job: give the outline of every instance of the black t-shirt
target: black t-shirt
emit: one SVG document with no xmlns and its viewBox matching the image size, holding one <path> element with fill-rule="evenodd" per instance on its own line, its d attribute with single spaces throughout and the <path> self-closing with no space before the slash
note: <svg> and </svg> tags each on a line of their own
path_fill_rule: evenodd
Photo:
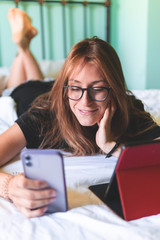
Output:
<svg viewBox="0 0 160 240">
<path fill-rule="evenodd" d="M 34 121 L 32 116 L 32 119 L 28 113 L 29 112 L 26 112 L 20 116 L 16 121 L 16 122 L 20 127 L 26 139 L 28 148 L 38 148 L 43 140 L 43 136 L 41 134 L 41 122 L 44 122 L 42 123 L 47 125 L 45 127 L 43 124 L 43 128 L 47 128 L 49 127 L 48 125 L 49 121 L 51 121 L 49 113 L 48 116 L 46 113 L 45 115 L 37 113 L 35 114 L 38 114 L 38 117 L 34 118 L 36 119 Z M 158 137 L 160 137 L 160 127 L 156 125 L 153 128 L 141 134 L 134 137 L 128 138 L 126 142 L 143 141 L 152 140 Z M 62 141 L 60 145 L 58 142 L 56 146 L 51 146 L 54 148 L 67 148 L 67 145 L 65 141 Z M 34 114 L 33 112 L 32 115 Z"/>
<path fill-rule="evenodd" d="M 51 123 L 53 119 L 53 117 L 51 117 L 49 113 L 47 114 L 41 114 L 41 110 L 38 110 L 38 112 L 33 110 L 31 113 L 26 112 L 21 115 L 16 121 L 17 125 L 18 124 L 22 131 L 24 135 L 27 142 L 27 148 L 39 148 L 39 147 L 42 142 L 44 138 L 44 137 L 42 134 L 41 128 L 42 122 L 43 124 L 43 129 L 51 129 L 52 126 Z M 57 144 L 53 146 L 52 147 L 52 148 L 57 149 L 68 149 L 68 146 L 64 139 L 60 142 L 57 142 Z M 48 146 L 44 147 L 47 148 L 47 147 Z"/>
<path fill-rule="evenodd" d="M 18 124 L 22 131 L 24 135 L 27 142 L 27 148 L 38 148 L 40 145 L 42 141 L 41 133 L 40 128 L 39 122 L 31 120 L 27 112 L 24 112 L 16 121 L 17 125 Z"/>
<path fill-rule="evenodd" d="M 47 126 L 52 120 L 49 113 L 47 114 L 41 114 L 41 109 L 40 112 L 34 111 L 31 113 L 32 117 L 26 112 L 35 98 L 41 94 L 50 91 L 53 85 L 54 81 L 47 82 L 37 81 L 29 81 L 17 87 L 11 94 L 17 104 L 17 113 L 19 117 L 16 122 L 20 127 L 26 139 L 28 148 L 38 148 L 43 140 L 43 136 L 41 134 L 41 122 L 47 125 L 42 127 L 47 129 L 47 128 L 52 126 Z M 140 119 L 136 119 L 137 123 L 135 125 L 135 120 L 131 121 L 128 131 L 131 133 L 131 137 L 125 137 L 125 142 L 141 141 L 152 140 L 160 136 L 160 126 L 155 125 L 153 128 L 139 135 L 132 136 L 135 133 L 143 129 L 147 128 L 147 123 L 144 122 L 144 120 L 139 118 Z M 135 106 L 143 111 L 143 104 L 139 100 L 135 100 Z M 61 146 L 64 149 L 67 145 L 65 141 L 63 141 L 59 144 L 58 144 L 52 148 L 57 148 L 57 146 Z M 34 113 L 36 118 L 33 118 Z"/>
</svg>

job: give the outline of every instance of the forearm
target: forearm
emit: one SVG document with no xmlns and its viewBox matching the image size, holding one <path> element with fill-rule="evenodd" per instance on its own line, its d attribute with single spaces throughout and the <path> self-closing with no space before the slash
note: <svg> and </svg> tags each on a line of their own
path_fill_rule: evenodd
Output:
<svg viewBox="0 0 160 240">
<path fill-rule="evenodd" d="M 0 136 L 0 166 L 4 165 L 5 164 L 9 161 L 21 151 L 26 145 L 26 141 L 24 136 L 19 126 L 15 123 L 14 125 L 7 130 L 2 134 Z"/>
<path fill-rule="evenodd" d="M 12 149 L 14 150 L 12 151 L 11 147 L 8 146 L 10 145 L 6 146 L 3 147 L 3 144 L 0 144 L 0 148 L 3 148 L 1 149 L 3 150 L 0 149 L 0 166 L 1 167 L 6 164 L 10 161 L 16 156 L 18 156 L 18 155 L 20 151 L 17 150 L 16 152 L 16 149 Z"/>
</svg>

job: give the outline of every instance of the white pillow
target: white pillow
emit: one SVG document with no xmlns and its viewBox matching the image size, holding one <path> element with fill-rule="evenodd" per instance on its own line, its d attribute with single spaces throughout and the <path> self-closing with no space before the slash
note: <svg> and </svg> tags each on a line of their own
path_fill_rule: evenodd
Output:
<svg viewBox="0 0 160 240">
<path fill-rule="evenodd" d="M 141 101 L 145 104 L 144 105 L 145 110 L 149 112 L 152 116 L 155 121 L 160 125 L 160 89 L 148 89 L 144 90 L 134 90 L 132 91 L 138 99 L 143 100 Z"/>
<path fill-rule="evenodd" d="M 10 72 L 10 68 L 8 67 L 0 67 L 0 94 L 1 96 L 2 91 L 5 89 L 8 77 Z"/>
<path fill-rule="evenodd" d="M 59 72 L 61 69 L 65 60 L 55 60 L 57 61 L 49 60 L 43 60 L 39 61 L 40 68 L 43 74 L 46 78 L 51 78 L 56 79 L 59 73 Z"/>
</svg>

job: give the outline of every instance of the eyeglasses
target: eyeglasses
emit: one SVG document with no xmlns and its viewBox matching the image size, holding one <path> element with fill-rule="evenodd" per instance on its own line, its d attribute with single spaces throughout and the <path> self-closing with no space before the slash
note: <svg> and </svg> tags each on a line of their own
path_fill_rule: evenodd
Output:
<svg viewBox="0 0 160 240">
<path fill-rule="evenodd" d="M 69 99 L 76 101 L 81 99 L 84 93 L 84 91 L 87 91 L 89 98 L 94 101 L 98 101 L 101 102 L 106 100 L 109 94 L 109 92 L 111 88 L 112 87 L 95 87 L 83 88 L 76 86 L 64 86 L 64 89 L 67 89 L 67 95 Z"/>
</svg>

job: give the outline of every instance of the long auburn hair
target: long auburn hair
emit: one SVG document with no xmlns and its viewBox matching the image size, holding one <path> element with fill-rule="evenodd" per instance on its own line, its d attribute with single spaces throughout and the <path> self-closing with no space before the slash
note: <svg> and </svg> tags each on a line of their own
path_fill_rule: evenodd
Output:
<svg viewBox="0 0 160 240">
<path fill-rule="evenodd" d="M 130 99 L 131 92 L 127 89 L 119 57 L 111 45 L 104 41 L 96 37 L 83 40 L 73 46 L 50 92 L 38 98 L 34 103 L 31 109 L 44 109 L 44 114 L 49 111 L 51 123 L 49 123 L 49 127 L 41 130 L 44 137 L 40 147 L 42 148 L 46 147 L 58 146 L 57 143 L 61 143 L 64 139 L 69 146 L 67 150 L 71 152 L 75 155 L 88 155 L 100 151 L 95 142 L 95 135 L 91 134 L 90 128 L 82 127 L 72 112 L 70 108 L 68 99 L 63 87 L 68 85 L 68 79 L 71 74 L 79 65 L 83 68 L 88 63 L 92 63 L 97 66 L 104 79 L 111 88 L 112 99 L 115 103 L 117 107 L 111 123 L 112 134 L 110 137 L 111 141 L 119 139 L 126 134 L 130 121 L 130 114 L 135 115 L 141 114 L 145 118 L 152 122 L 149 114 L 143 111 L 137 110 L 133 104 L 134 96 Z"/>
</svg>

